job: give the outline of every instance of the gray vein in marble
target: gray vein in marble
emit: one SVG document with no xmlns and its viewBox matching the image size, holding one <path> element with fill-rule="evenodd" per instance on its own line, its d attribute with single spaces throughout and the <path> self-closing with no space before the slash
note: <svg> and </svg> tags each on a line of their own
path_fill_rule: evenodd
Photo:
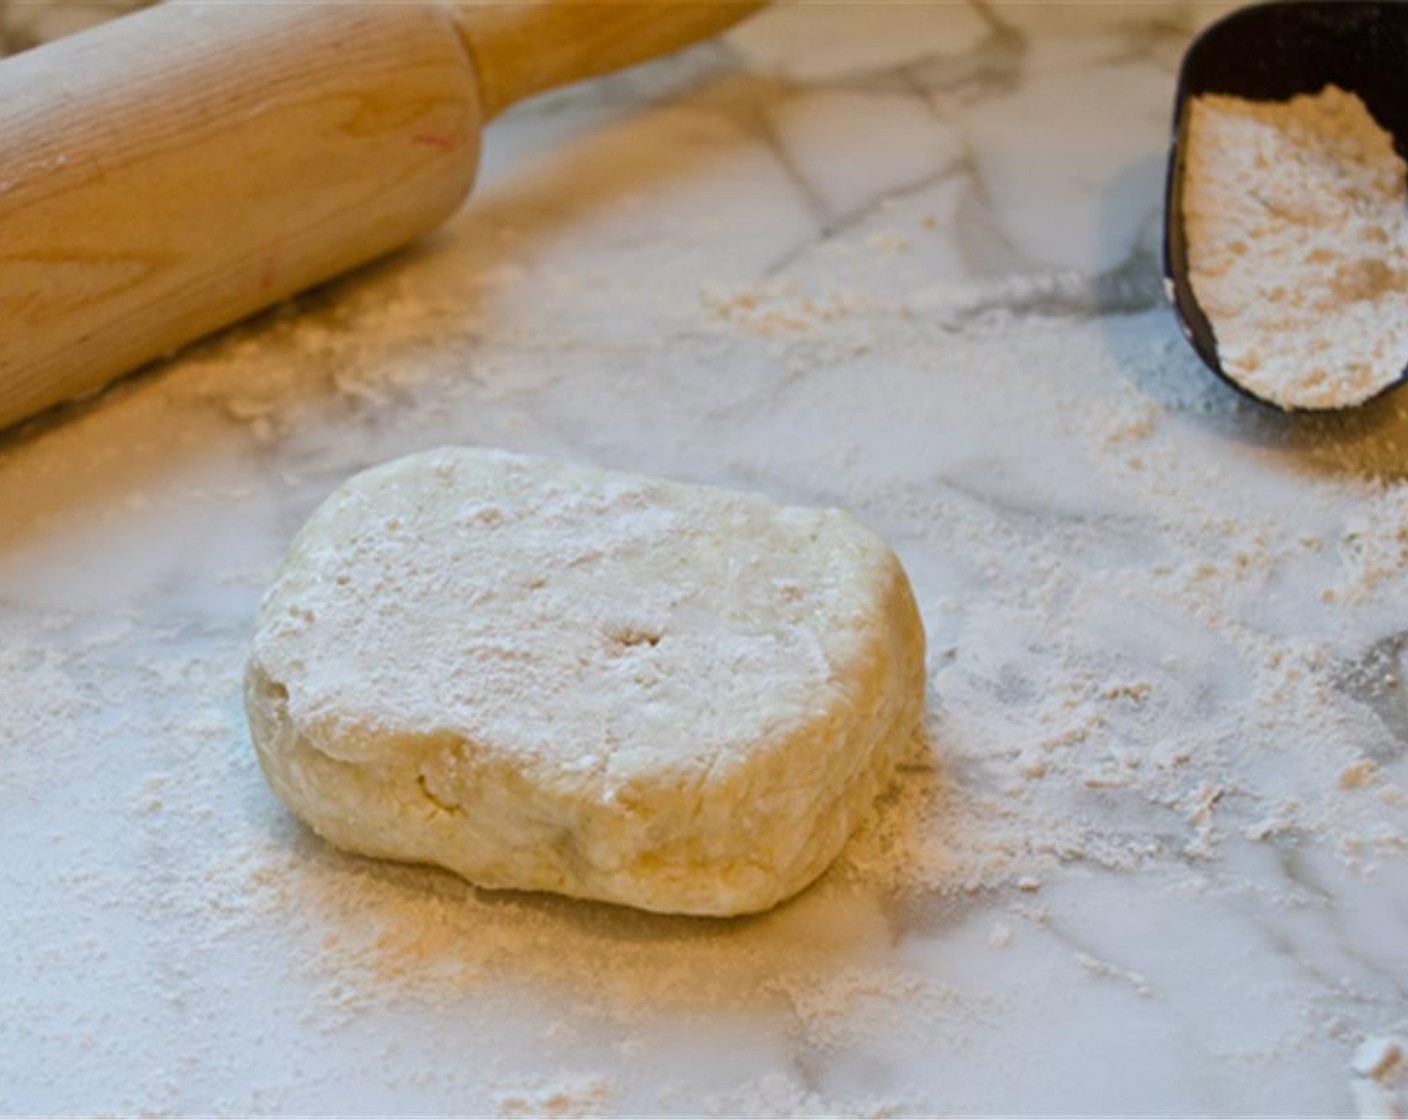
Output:
<svg viewBox="0 0 1408 1120">
<path fill-rule="evenodd" d="M 1372 643 L 1356 658 L 1344 666 L 1338 675 L 1338 683 L 1346 693 L 1365 704 L 1373 711 L 1392 738 L 1390 743 L 1369 745 L 1366 756 L 1383 765 L 1402 759 L 1408 750 L 1408 696 L 1404 687 L 1404 675 L 1408 668 L 1408 631 L 1400 631 L 1385 636 Z"/>
<path fill-rule="evenodd" d="M 809 193 L 809 206 L 818 225 L 816 238 L 799 245 L 763 267 L 759 274 L 765 279 L 773 279 L 784 275 L 796 264 L 820 245 L 845 235 L 874 217 L 889 205 L 915 196 L 928 189 L 950 181 L 968 172 L 962 165 L 955 167 L 946 167 L 915 180 L 887 190 L 869 199 L 861 205 L 839 214 L 834 213 L 813 193 Z M 786 164 L 786 157 L 779 151 L 779 160 Z"/>
<path fill-rule="evenodd" d="M 896 71 L 911 89 L 924 95 L 943 94 L 960 94 L 975 100 L 1007 92 L 1016 86 L 1022 75 L 1022 57 L 1026 49 L 1026 41 L 1022 33 L 1000 18 L 984 0 L 968 0 L 968 4 L 989 27 L 988 35 L 967 52 L 955 57 L 941 57 L 913 62 Z"/>
</svg>

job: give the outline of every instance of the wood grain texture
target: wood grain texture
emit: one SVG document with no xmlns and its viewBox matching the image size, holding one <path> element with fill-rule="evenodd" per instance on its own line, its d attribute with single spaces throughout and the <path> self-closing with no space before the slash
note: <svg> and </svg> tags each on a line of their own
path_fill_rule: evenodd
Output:
<svg viewBox="0 0 1408 1120">
<path fill-rule="evenodd" d="M 98 386 L 197 337 L 425 234 L 453 211 L 471 187 L 478 156 L 477 88 L 461 42 L 447 11 L 422 5 L 286 5 L 160 6 L 7 61 L 0 72 L 0 426 Z"/>
<path fill-rule="evenodd" d="M 679 49 L 718 34 L 766 5 L 764 0 L 556 0 L 546 3 L 509 2 L 462 3 L 457 7 L 457 18 L 478 75 L 482 106 L 486 121 L 520 100 L 555 87 L 611 72 Z"/>
</svg>

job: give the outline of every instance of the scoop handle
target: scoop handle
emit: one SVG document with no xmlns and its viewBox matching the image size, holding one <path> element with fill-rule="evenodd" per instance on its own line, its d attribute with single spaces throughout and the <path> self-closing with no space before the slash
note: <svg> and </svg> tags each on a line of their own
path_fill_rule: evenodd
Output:
<svg viewBox="0 0 1408 1120">
<path fill-rule="evenodd" d="M 456 18 L 475 65 L 485 119 L 490 119 L 518 101 L 553 88 L 620 69 L 710 38 L 765 6 L 767 0 L 659 0 L 655 2 L 600 0 L 518 0 L 511 2 L 464 4 L 456 8 Z"/>
</svg>

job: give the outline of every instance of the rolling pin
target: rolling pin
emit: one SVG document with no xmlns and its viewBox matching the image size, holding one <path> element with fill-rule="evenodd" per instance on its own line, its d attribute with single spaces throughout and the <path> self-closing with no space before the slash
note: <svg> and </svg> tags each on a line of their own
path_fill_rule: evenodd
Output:
<svg viewBox="0 0 1408 1120">
<path fill-rule="evenodd" d="M 453 7 L 404 1 L 364 4 L 286 3 L 163 4 L 0 62 L 0 428 L 87 391 L 219 328 L 413 240 L 435 228 L 457 209 L 473 185 L 482 126 L 515 102 L 554 87 L 608 72 L 713 36 L 763 4 L 534 0 Z"/>
</svg>

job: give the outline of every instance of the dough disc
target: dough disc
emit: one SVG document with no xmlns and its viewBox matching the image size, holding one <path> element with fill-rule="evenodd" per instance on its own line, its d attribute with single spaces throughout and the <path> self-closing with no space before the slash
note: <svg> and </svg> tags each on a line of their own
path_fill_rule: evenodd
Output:
<svg viewBox="0 0 1408 1120">
<path fill-rule="evenodd" d="M 904 571 L 884 542 L 841 511 L 778 507 L 759 497 L 577 467 L 499 452 L 448 447 L 402 459 L 356 475 L 327 499 L 300 532 L 261 607 L 246 677 L 246 704 L 255 748 L 271 788 L 294 813 L 339 847 L 374 856 L 441 865 L 484 887 L 543 890 L 669 912 L 726 915 L 762 910 L 806 886 L 832 861 L 885 782 L 921 714 L 924 685 L 922 628 Z"/>
</svg>

